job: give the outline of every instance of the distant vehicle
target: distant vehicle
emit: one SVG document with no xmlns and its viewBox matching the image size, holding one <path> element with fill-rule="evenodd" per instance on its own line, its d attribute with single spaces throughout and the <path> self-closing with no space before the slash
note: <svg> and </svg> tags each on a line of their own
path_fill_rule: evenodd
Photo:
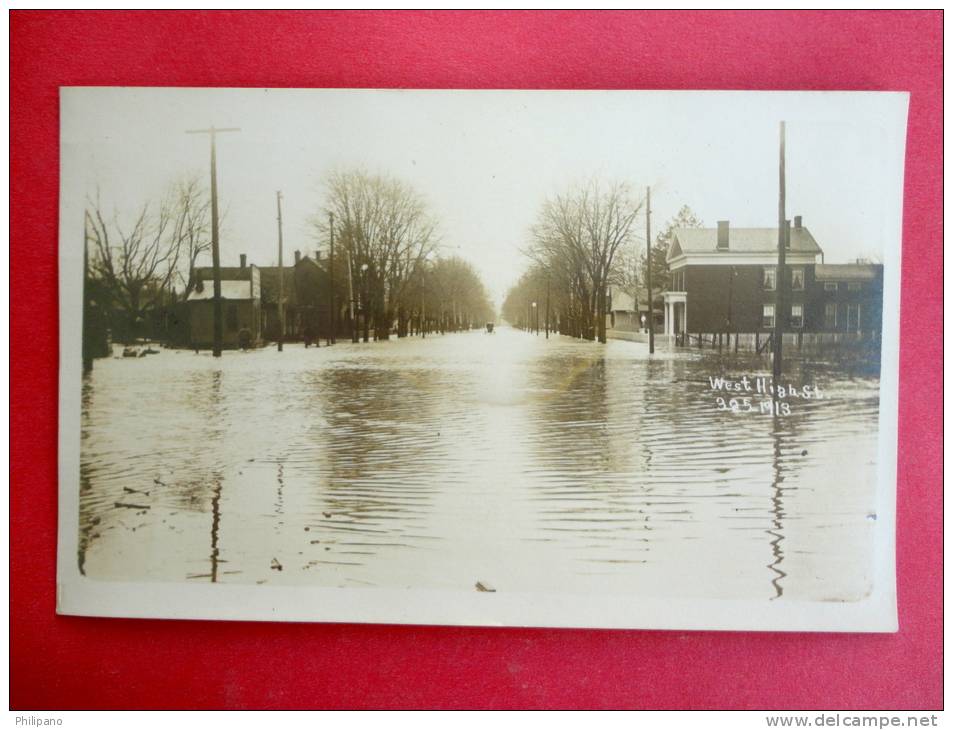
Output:
<svg viewBox="0 0 953 730">
<path fill-rule="evenodd" d="M 494 324 L 493 322 L 490 322 L 486 323 L 486 329 L 487 333 L 492 334 L 494 330 Z"/>
</svg>

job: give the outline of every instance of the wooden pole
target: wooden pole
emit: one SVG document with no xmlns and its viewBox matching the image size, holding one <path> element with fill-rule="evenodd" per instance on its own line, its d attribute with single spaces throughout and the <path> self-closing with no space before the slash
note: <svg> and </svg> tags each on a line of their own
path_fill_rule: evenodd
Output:
<svg viewBox="0 0 953 730">
<path fill-rule="evenodd" d="M 776 291 L 775 304 L 775 318 L 773 350 L 773 379 L 776 387 L 780 384 L 782 372 L 783 312 L 784 299 L 785 271 L 787 232 L 785 204 L 786 200 L 785 157 L 785 121 L 780 121 L 779 173 L 778 243 L 778 259 L 775 286 Z"/>
<path fill-rule="evenodd" d="M 334 216 L 333 212 L 329 212 L 329 226 L 330 238 L 329 261 L 328 265 L 329 287 L 330 329 L 329 345 L 336 343 L 337 317 L 337 312 L 335 304 L 334 275 Z"/>
<path fill-rule="evenodd" d="M 213 269 L 213 356 L 220 357 L 222 352 L 223 344 L 223 324 L 221 290 L 218 204 L 217 197 L 216 134 L 224 132 L 239 132 L 240 128 L 217 128 L 213 126 L 208 129 L 200 130 L 187 130 L 186 134 L 208 134 L 210 139 L 210 153 L 211 183 L 210 187 L 211 199 L 211 226 Z"/>
<path fill-rule="evenodd" d="M 649 348 L 650 354 L 654 354 L 654 306 L 652 282 L 652 256 L 651 233 L 651 191 L 650 186 L 646 188 L 646 237 L 647 255 L 646 282 L 649 316 L 648 315 L 649 335 Z M 636 310 L 637 308 L 637 296 L 636 298 Z"/>
<path fill-rule="evenodd" d="M 83 282 L 82 337 L 82 367 L 84 372 L 92 371 L 93 363 L 91 340 L 89 307 L 88 245 L 89 240 L 88 223 L 89 211 L 84 211 L 84 237 L 83 260 Z"/>
<path fill-rule="evenodd" d="M 547 281 L 546 304 L 546 325 L 545 329 L 546 333 L 546 339 L 549 339 L 550 329 L 550 275 L 551 274 L 547 273 Z"/>
<path fill-rule="evenodd" d="M 283 244 L 282 221 L 281 202 L 282 196 L 279 190 L 276 194 L 277 206 L 278 244 L 278 310 L 279 330 L 277 343 L 277 348 L 279 352 L 283 351 L 283 342 L 285 330 L 284 301 L 284 282 L 283 259 Z"/>
<path fill-rule="evenodd" d="M 352 343 L 358 342 L 357 324 L 355 318 L 355 303 L 353 285 L 353 273 L 351 253 L 349 248 L 347 254 L 349 293 L 349 309 L 351 333 L 351 339 Z"/>
</svg>

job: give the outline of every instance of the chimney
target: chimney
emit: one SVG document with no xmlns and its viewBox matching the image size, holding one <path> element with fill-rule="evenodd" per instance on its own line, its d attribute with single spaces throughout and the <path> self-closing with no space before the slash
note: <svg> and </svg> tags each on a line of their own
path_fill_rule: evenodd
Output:
<svg viewBox="0 0 953 730">
<path fill-rule="evenodd" d="M 729 250 L 729 221 L 725 220 L 717 221 L 717 250 Z"/>
<path fill-rule="evenodd" d="M 240 267 L 241 269 L 245 269 L 247 264 L 247 258 L 246 254 L 240 254 Z"/>
<path fill-rule="evenodd" d="M 797 214 L 794 218 L 794 228 L 799 231 L 802 227 L 802 216 Z"/>
<path fill-rule="evenodd" d="M 295 250 L 294 255 L 295 264 L 297 265 L 300 262 L 301 258 L 301 254 L 300 250 Z"/>
</svg>

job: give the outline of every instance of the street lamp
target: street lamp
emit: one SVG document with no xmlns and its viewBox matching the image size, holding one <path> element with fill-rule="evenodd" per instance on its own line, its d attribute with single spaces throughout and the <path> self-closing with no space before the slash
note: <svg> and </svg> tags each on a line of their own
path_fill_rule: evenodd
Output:
<svg viewBox="0 0 953 730">
<path fill-rule="evenodd" d="M 369 339 L 368 301 L 368 294 L 366 273 L 369 267 L 367 263 L 363 263 L 360 267 L 362 279 L 362 299 L 363 325 L 363 341 L 366 343 Z"/>
<path fill-rule="evenodd" d="M 423 258 L 423 262 L 421 268 L 421 302 L 420 325 L 420 332 L 422 339 L 425 339 L 427 326 L 426 325 L 425 299 L 426 291 L 426 266 L 434 260 L 434 254 L 431 250 Z"/>
<path fill-rule="evenodd" d="M 537 335 L 539 331 L 538 322 L 538 311 L 537 302 L 533 300 L 532 305 L 533 319 L 531 324 L 535 327 L 535 331 Z"/>
</svg>

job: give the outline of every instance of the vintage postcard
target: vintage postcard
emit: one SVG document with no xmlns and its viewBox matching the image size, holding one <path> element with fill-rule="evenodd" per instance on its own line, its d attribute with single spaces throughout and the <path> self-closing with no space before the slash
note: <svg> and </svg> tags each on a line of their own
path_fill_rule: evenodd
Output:
<svg viewBox="0 0 953 730">
<path fill-rule="evenodd" d="M 345 90 L 66 88 L 61 90 L 59 612 L 98 616 L 730 630 L 896 631 L 894 556 L 900 248 L 907 94 L 895 93 Z"/>
</svg>

